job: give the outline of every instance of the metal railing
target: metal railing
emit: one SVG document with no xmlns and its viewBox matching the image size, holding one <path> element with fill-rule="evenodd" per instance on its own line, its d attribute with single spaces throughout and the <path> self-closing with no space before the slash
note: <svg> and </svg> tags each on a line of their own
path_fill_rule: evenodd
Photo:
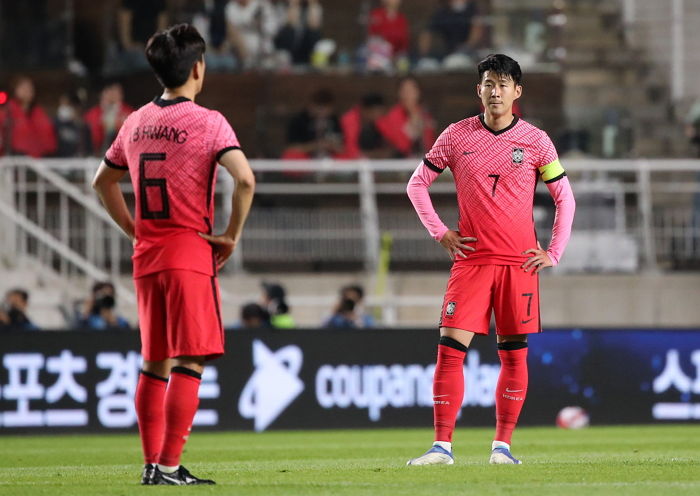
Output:
<svg viewBox="0 0 700 496">
<path fill-rule="evenodd" d="M 73 275 L 83 275 L 95 280 L 113 280 L 120 293 L 127 302 L 135 303 L 135 295 L 131 289 L 119 283 L 124 255 L 129 251 L 123 251 L 123 237 L 111 219 L 88 189 L 96 161 L 88 159 L 81 159 L 66 161 L 36 160 L 24 157 L 8 157 L 0 160 L 0 217 L 4 218 L 3 234 L 0 242 L 5 263 L 12 265 L 13 259 L 28 256 L 35 258 L 47 269 L 56 271 L 61 277 L 67 278 Z"/>
<path fill-rule="evenodd" d="M 346 161 L 295 161 L 255 160 L 251 163 L 259 177 L 254 208 L 230 270 L 354 270 L 375 271 L 380 256 L 380 237 L 389 232 L 394 240 L 391 255 L 393 270 L 445 267 L 445 256 L 421 226 L 405 195 L 405 184 L 418 160 Z M 636 262 L 615 268 L 615 264 L 599 267 L 586 261 L 564 260 L 561 271 L 594 270 L 674 269 L 698 261 L 699 230 L 700 160 L 606 160 L 564 159 L 578 202 L 573 243 L 604 232 L 611 242 L 634 247 Z M 90 184 L 98 159 L 58 160 L 35 160 L 22 157 L 7 157 L 0 160 L 0 217 L 4 223 L 1 242 L 6 261 L 14 254 L 33 256 L 65 277 L 78 272 L 92 278 L 118 278 L 130 270 L 131 246 L 99 204 Z M 448 225 L 456 226 L 457 211 L 451 175 L 443 174 L 430 190 L 437 209 Z M 544 245 L 548 241 L 554 210 L 547 189 L 541 184 L 536 193 L 535 220 Z M 228 218 L 233 181 L 223 172 L 216 190 L 217 228 L 222 228 Z M 123 182 L 128 201 L 133 202 L 131 183 Z M 133 297 L 129 288 L 119 288 L 122 294 Z"/>
</svg>

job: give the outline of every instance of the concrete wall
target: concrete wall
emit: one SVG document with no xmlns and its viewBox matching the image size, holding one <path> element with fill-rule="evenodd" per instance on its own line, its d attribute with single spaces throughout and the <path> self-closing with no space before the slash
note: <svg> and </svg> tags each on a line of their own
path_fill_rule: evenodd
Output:
<svg viewBox="0 0 700 496">
<path fill-rule="evenodd" d="M 617 275 L 586 274 L 582 275 L 563 275 L 547 274 L 540 279 L 542 321 L 544 328 L 567 327 L 700 327 L 700 273 L 678 273 L 673 274 Z M 399 307 L 395 315 L 396 324 L 402 326 L 437 326 L 444 291 L 449 273 L 398 273 L 389 277 L 387 298 L 374 297 L 374 279 L 361 274 L 336 273 L 310 274 L 224 275 L 220 280 L 223 296 L 222 314 L 225 325 L 237 323 L 240 305 L 260 300 L 262 281 L 279 282 L 286 288 L 293 316 L 299 326 L 317 326 L 328 316 L 337 300 L 339 288 L 346 284 L 357 283 L 364 285 L 370 303 L 384 310 L 403 300 L 407 305 Z M 59 305 L 69 303 L 87 294 L 90 285 L 86 279 L 72 280 L 69 286 L 64 286 L 25 271 L 3 271 L 3 281 L 0 285 L 0 293 L 14 286 L 22 286 L 30 291 L 29 317 L 44 328 L 63 328 Z M 118 310 L 133 323 L 137 322 L 136 308 L 121 300 Z M 128 277 L 121 282 L 128 288 L 133 284 Z"/>
<path fill-rule="evenodd" d="M 541 301 L 543 327 L 575 327 L 579 326 L 598 327 L 700 327 L 700 274 L 696 273 L 665 275 L 545 275 L 541 280 Z M 295 318 L 299 324 L 315 325 L 328 314 L 336 298 L 338 287 L 351 282 L 364 283 L 368 293 L 372 295 L 372 281 L 362 277 L 343 274 L 320 274 L 322 275 L 266 276 L 264 280 L 281 282 L 287 289 Z M 412 304 L 398 310 L 398 324 L 405 326 L 436 326 L 448 273 L 405 273 L 392 276 L 388 285 L 396 296 L 386 298 L 389 303 L 396 302 L 400 296 L 412 299 Z M 222 288 L 240 302 L 257 300 L 260 290 L 261 276 L 235 276 L 222 279 Z M 237 320 L 237 304 L 231 304 L 224 307 L 225 321 L 230 322 Z"/>
</svg>

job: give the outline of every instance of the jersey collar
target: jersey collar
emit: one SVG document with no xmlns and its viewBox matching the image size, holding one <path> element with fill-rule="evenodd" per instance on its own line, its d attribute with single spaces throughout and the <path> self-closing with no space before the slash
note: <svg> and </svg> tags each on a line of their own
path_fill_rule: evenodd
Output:
<svg viewBox="0 0 700 496">
<path fill-rule="evenodd" d="M 485 122 L 484 114 L 482 112 L 479 116 L 479 120 L 484 128 L 491 133 L 496 136 L 506 132 L 513 128 L 517 123 L 519 119 L 517 115 L 513 115 L 513 119 L 510 125 L 503 129 L 496 131 L 490 128 Z"/>
<path fill-rule="evenodd" d="M 172 105 L 178 104 L 179 103 L 192 101 L 189 98 L 181 96 L 171 100 L 162 99 L 160 96 L 156 96 L 152 102 L 160 107 L 166 107 Z"/>
</svg>

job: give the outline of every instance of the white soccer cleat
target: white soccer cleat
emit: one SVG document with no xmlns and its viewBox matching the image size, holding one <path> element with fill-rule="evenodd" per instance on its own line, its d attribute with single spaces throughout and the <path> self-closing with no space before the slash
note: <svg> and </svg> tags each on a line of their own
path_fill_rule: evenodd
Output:
<svg viewBox="0 0 700 496">
<path fill-rule="evenodd" d="M 426 453 L 419 457 L 411 459 L 407 462 L 407 465 L 439 465 L 444 464 L 449 465 L 454 464 L 454 459 L 452 453 L 440 446 L 433 445 Z"/>
<path fill-rule="evenodd" d="M 490 464 L 522 464 L 522 462 L 514 457 L 510 452 L 508 448 L 504 447 L 498 447 L 493 449 L 489 461 Z"/>
</svg>

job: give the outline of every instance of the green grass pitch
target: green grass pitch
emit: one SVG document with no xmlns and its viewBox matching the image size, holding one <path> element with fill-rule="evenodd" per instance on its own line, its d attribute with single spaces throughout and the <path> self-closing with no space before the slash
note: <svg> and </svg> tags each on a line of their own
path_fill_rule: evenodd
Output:
<svg viewBox="0 0 700 496">
<path fill-rule="evenodd" d="M 700 495 L 700 425 L 597 427 L 578 431 L 565 431 L 552 428 L 521 428 L 515 433 L 513 453 L 525 463 L 520 466 L 488 466 L 492 429 L 462 428 L 455 433 L 455 466 L 405 467 L 406 459 L 420 454 L 431 444 L 431 429 L 413 429 L 269 432 L 265 433 L 194 433 L 182 461 L 196 475 L 215 478 L 217 486 L 183 488 L 138 486 L 141 467 L 139 442 L 136 435 L 0 436 L 0 496 L 49 495 L 53 496 L 166 494 L 297 495 L 537 495 Z"/>
</svg>

